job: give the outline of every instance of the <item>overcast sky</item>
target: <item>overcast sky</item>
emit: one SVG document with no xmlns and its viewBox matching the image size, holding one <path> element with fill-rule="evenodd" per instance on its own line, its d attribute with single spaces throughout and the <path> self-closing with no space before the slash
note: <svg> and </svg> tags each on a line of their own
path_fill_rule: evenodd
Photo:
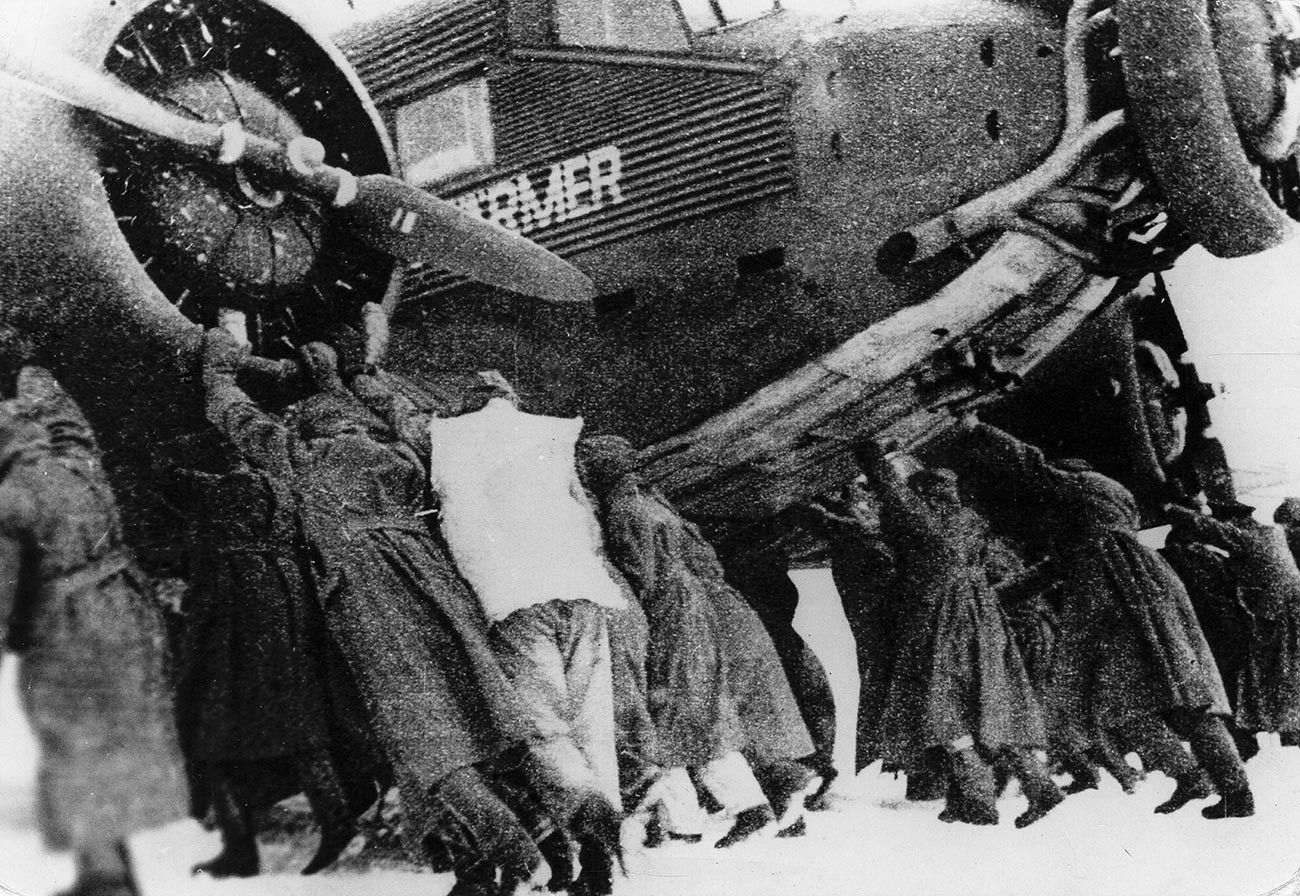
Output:
<svg viewBox="0 0 1300 896">
<path fill-rule="evenodd" d="M 1168 281 L 1203 380 L 1221 382 L 1228 391 L 1209 405 L 1217 436 L 1224 442 L 1231 462 L 1249 480 L 1238 484 L 1248 490 L 1257 483 L 1260 498 L 1300 493 L 1300 241 L 1294 241 L 1275 250 L 1246 259 L 1219 260 L 1198 249 L 1184 257 Z"/>
</svg>

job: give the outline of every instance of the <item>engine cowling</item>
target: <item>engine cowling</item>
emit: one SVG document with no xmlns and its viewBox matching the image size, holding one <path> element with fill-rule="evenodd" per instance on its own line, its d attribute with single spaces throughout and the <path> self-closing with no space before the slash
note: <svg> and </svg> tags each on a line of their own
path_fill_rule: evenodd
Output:
<svg viewBox="0 0 1300 896">
<path fill-rule="evenodd" d="M 265 244 L 273 227 L 293 227 L 288 203 L 239 173 L 176 160 L 177 154 L 141 141 L 95 117 L 0 74 L 0 102 L 6 113 L 0 136 L 0 202 L 7 232 L 0 242 L 0 322 L 20 330 L 85 411 L 102 439 L 119 496 L 137 526 L 152 519 L 148 461 L 159 441 L 191 429 L 202 419 L 196 359 L 201 333 L 222 307 L 241 304 L 254 328 L 261 323 L 266 348 L 311 337 L 349 315 L 361 302 L 382 300 L 392 292 L 393 261 L 348 246 L 321 221 L 297 229 L 296 251 L 272 277 L 260 276 L 276 247 Z M 302 130 L 346 151 L 356 173 L 390 173 L 394 166 L 389 139 L 368 95 L 340 53 L 276 0 L 66 0 L 58 4 L 4 4 L 0 14 L 4 67 L 21 75 L 23 59 L 58 53 L 113 70 L 130 84 L 200 117 L 225 103 L 245 103 L 250 126 Z M 202 240 L 220 234 L 222 203 L 256 217 L 243 234 L 244 245 L 204 267 Z M 288 91 L 277 71 L 324 87 L 327 115 L 312 117 L 279 93 Z M 297 333 L 289 332 L 280 312 L 297 304 Z M 182 179 L 190 192 L 174 189 Z"/>
<path fill-rule="evenodd" d="M 368 301 L 381 302 L 392 292 L 393 262 L 340 232 L 308 202 L 264 187 L 239 168 L 200 163 L 5 79 L 0 84 L 8 116 L 0 145 L 8 235 L 0 252 L 10 296 L 0 318 L 18 324 L 72 380 L 86 380 L 87 391 L 110 406 L 122 389 L 122 370 L 112 364 L 112 381 L 92 384 L 77 362 L 114 349 L 139 355 L 129 378 L 133 388 L 168 389 L 178 370 L 158 371 L 172 360 L 185 364 L 198 335 L 194 324 L 211 325 L 222 307 L 245 311 L 255 338 L 269 348 L 315 337 Z M 21 71 L 21 54 L 62 53 L 105 68 L 135 88 L 195 117 L 220 121 L 238 115 L 248 130 L 279 138 L 305 132 L 327 144 L 329 161 L 348 164 L 356 173 L 392 173 L 395 164 L 387 133 L 365 90 L 340 53 L 276 0 L 162 0 L 128 3 L 94 0 L 38 16 L 9 9 L 0 25 L 10 37 L 9 66 Z"/>
</svg>

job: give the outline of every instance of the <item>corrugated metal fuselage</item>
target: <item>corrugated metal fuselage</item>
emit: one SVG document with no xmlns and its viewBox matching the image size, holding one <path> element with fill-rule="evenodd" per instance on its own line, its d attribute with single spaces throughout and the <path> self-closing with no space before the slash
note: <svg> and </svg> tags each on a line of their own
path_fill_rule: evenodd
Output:
<svg viewBox="0 0 1300 896">
<path fill-rule="evenodd" d="M 705 418 L 907 304 L 925 299 L 967 265 L 960 253 L 893 278 L 877 272 L 874 253 L 887 235 L 997 186 L 1032 167 L 1054 144 L 1063 118 L 1060 20 L 1024 3 L 986 2 L 820 20 L 785 12 L 695 38 L 690 52 L 670 53 L 527 46 L 512 38 L 511 9 L 493 0 L 421 7 L 344 36 L 342 43 L 390 124 L 401 108 L 467 78 L 486 80 L 495 150 L 493 166 L 434 189 L 518 228 L 591 274 L 602 296 L 591 309 L 541 306 L 419 270 L 409 272 L 392 348 L 393 365 L 410 370 L 471 366 L 500 368 L 540 412 L 583 415 L 593 430 L 618 431 L 645 445 Z M 556 204 L 563 189 L 570 191 L 568 212 Z"/>
</svg>

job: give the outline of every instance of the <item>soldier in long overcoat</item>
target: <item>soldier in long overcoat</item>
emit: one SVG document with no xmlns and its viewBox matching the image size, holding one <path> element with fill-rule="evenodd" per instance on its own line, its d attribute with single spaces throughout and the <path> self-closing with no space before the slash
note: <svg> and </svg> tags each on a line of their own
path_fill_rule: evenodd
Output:
<svg viewBox="0 0 1300 896">
<path fill-rule="evenodd" d="M 1206 771 L 1223 799 L 1202 811 L 1210 819 L 1252 814 L 1253 799 L 1238 751 L 1222 720 L 1231 713 L 1221 679 L 1185 589 L 1167 563 L 1136 537 L 1139 520 L 1134 496 L 1117 482 L 1078 464 L 1052 465 L 1039 449 L 970 416 L 963 418 L 964 441 L 984 475 L 1005 494 L 1035 499 L 1050 510 L 1044 525 L 1050 528 L 1065 590 L 1053 690 L 1058 707 L 1087 731 L 1121 732 L 1120 739 L 1179 782 L 1173 796 L 1156 811 L 1172 812 L 1193 799 L 1210 796 Z M 1171 721 L 1185 733 L 1205 771 L 1186 752 L 1170 726 Z"/>
<path fill-rule="evenodd" d="M 206 335 L 204 373 L 208 418 L 238 449 L 246 462 L 288 482 L 299 497 L 302 523 L 315 557 L 313 576 L 329 633 L 344 655 L 361 694 L 377 741 L 393 767 L 401 796 L 408 847 L 427 862 L 457 872 L 457 896 L 495 893 L 497 868 L 510 880 L 527 880 L 543 862 L 531 835 L 485 781 L 479 768 L 523 749 L 530 733 L 523 714 L 488 644 L 486 619 L 446 553 L 422 519 L 427 487 L 424 464 L 396 435 L 381 443 L 371 433 L 383 424 L 354 399 L 338 391 L 321 391 L 302 401 L 295 410 L 296 431 L 255 404 L 234 381 L 244 353 L 227 335 L 215 329 Z M 332 353 L 320 346 L 321 369 L 332 368 Z"/>
<path fill-rule="evenodd" d="M 1300 571 L 1280 527 L 1256 522 L 1248 504 L 1212 504 L 1213 517 L 1174 504 L 1165 508 L 1177 528 L 1187 530 L 1190 535 L 1227 552 L 1226 565 L 1235 586 L 1233 605 L 1242 611 L 1242 639 L 1231 664 L 1219 663 L 1233 710 L 1236 730 L 1251 735 L 1256 732 L 1300 732 Z"/>
<path fill-rule="evenodd" d="M 855 643 L 860 685 L 857 729 L 855 767 L 858 772 L 882 757 L 880 721 L 894 659 L 898 580 L 895 554 L 881 532 L 879 502 L 866 486 L 865 475 L 845 486 L 839 501 L 832 505 L 814 503 L 809 506 L 827 534 L 830 568 Z M 913 786 L 913 777 L 908 777 L 909 789 Z"/>
<path fill-rule="evenodd" d="M 994 757 L 1017 774 L 1029 799 L 1029 808 L 1015 820 L 1018 828 L 1034 823 L 1062 801 L 1062 795 L 1032 751 L 1047 746 L 1043 716 L 1008 623 L 985 569 L 988 524 L 961 500 L 955 475 L 949 469 L 920 470 L 905 479 L 908 457 L 882 454 L 872 446 L 860 452 L 862 467 L 869 469 L 882 502 L 882 531 L 895 550 L 901 588 L 897 630 L 897 652 L 882 718 L 883 751 L 886 761 L 908 770 L 922 766 L 929 751 L 941 749 L 949 759 L 949 797 L 942 819 L 977 824 L 997 823 L 993 774 L 984 757 Z"/>
<path fill-rule="evenodd" d="M 236 450 L 215 433 L 177 443 L 186 465 L 169 464 L 159 472 L 167 497 L 187 519 L 186 578 L 189 584 L 182 605 L 183 628 L 178 659 L 177 705 L 181 739 L 191 770 L 195 815 L 214 813 L 223 837 L 223 852 L 195 869 L 214 876 L 249 876 L 259 871 L 253 812 L 299 791 L 305 791 L 322 831 L 320 848 L 303 873 L 311 873 L 331 863 L 353 836 L 356 817 L 377 799 L 377 782 L 387 777 L 345 663 L 325 629 L 321 608 L 312 591 L 310 557 L 302 529 L 297 498 L 283 480 L 240 459 Z"/>
<path fill-rule="evenodd" d="M 787 828 L 797 822 L 803 799 L 817 784 L 813 772 L 799 760 L 813 755 L 814 747 L 772 642 L 754 610 L 726 583 L 717 555 L 696 526 L 683 518 L 661 492 L 644 482 L 633 470 L 633 449 L 624 438 L 600 435 L 580 442 L 580 464 L 585 482 L 600 502 L 607 548 L 615 565 L 626 577 L 649 622 L 647 674 L 651 713 L 659 733 L 660 760 L 670 768 L 692 768 L 704 789 L 736 817 L 732 830 L 717 844 L 725 847 L 745 838 L 779 815 Z"/>
<path fill-rule="evenodd" d="M 184 816 L 187 803 L 184 774 L 176 737 L 166 664 L 166 637 L 160 609 L 150 601 L 146 583 L 122 537 L 115 500 L 105 478 L 91 430 L 71 400 L 55 386 L 20 414 L 11 401 L 0 405 L 0 627 L 7 628 L 7 648 L 22 654 L 18 691 L 39 745 L 38 821 L 47 848 L 76 854 L 77 880 L 65 896 L 134 896 L 138 893 L 125 849 L 128 835 Z"/>
</svg>

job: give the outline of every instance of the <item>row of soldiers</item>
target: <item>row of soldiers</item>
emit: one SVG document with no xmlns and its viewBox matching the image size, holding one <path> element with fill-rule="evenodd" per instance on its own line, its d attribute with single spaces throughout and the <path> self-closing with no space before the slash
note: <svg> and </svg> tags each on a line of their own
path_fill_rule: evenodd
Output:
<svg viewBox="0 0 1300 896">
<path fill-rule="evenodd" d="M 48 846 L 77 852 L 79 873 L 70 896 L 120 896 L 137 892 L 123 840 L 128 832 L 175 818 L 180 804 L 221 828 L 223 850 L 195 870 L 218 877 L 257 874 L 257 811 L 295 792 L 305 793 L 322 831 L 308 874 L 330 865 L 354 835 L 357 817 L 391 786 L 400 794 L 404 843 L 414 860 L 454 874 L 456 896 L 507 893 L 548 878 L 553 891 L 608 894 L 622 858 L 623 807 L 649 812 L 649 839 L 701 837 L 704 799 L 734 818 L 723 847 L 773 825 L 797 835 L 804 801 L 824 781 L 805 760 L 815 752 L 773 644 L 756 615 L 726 583 L 709 543 L 634 473 L 635 453 L 624 439 L 597 436 L 561 452 L 561 500 L 533 513 L 532 532 L 553 530 L 575 509 L 581 550 L 533 569 L 512 592 L 470 585 L 470 556 L 454 557 L 457 536 L 430 521 L 455 516 L 457 491 L 431 506 L 430 476 L 452 477 L 446 456 L 430 456 L 430 416 L 481 423 L 497 414 L 517 437 L 524 418 L 564 428 L 571 422 L 521 414 L 508 384 L 472 376 L 415 407 L 399 378 L 365 368 L 343 382 L 333 350 L 316 343 L 263 379 L 309 380 L 311 394 L 280 406 L 274 382 L 260 402 L 244 391 L 248 352 L 219 329 L 205 337 L 202 374 L 208 430 L 176 440 L 158 460 L 157 486 L 186 522 L 187 583 L 174 639 L 175 725 L 170 717 L 159 605 L 127 552 L 90 430 L 52 380 L 29 367 L 21 396 L 4 409 L 6 512 L 14 631 L 36 633 L 10 642 L 24 652 L 24 690 L 43 754 L 40 800 Z M 546 587 L 547 575 L 580 562 L 583 551 L 596 562 L 601 583 L 564 595 Z M 74 423 L 80 454 L 60 453 L 65 426 L 46 413 L 54 405 Z"/>
<path fill-rule="evenodd" d="M 705 806 L 731 817 L 724 848 L 769 827 L 794 837 L 831 780 L 826 711 L 814 674 L 800 676 L 802 644 L 751 606 L 707 539 L 636 473 L 636 452 L 619 437 L 584 437 L 563 460 L 581 479 L 564 487 L 575 513 L 591 518 L 600 583 L 567 595 L 548 589 L 545 568 L 502 595 L 474 576 L 453 527 L 455 496 L 437 492 L 456 472 L 430 446 L 431 418 L 524 421 L 504 380 L 470 376 L 436 396 L 371 367 L 342 378 L 333 351 L 316 344 L 280 368 L 284 379 L 307 376 L 312 394 L 284 403 L 244 391 L 247 352 L 219 330 L 204 339 L 205 433 L 177 441 L 159 464 L 159 484 L 188 524 L 187 581 L 175 654 L 176 726 L 170 725 L 157 610 L 124 548 L 88 429 L 51 382 L 0 414 L 0 484 L 6 499 L 12 647 L 24 649 L 30 712 L 46 758 L 40 796 L 50 845 L 78 852 L 77 896 L 134 894 L 123 833 L 174 817 L 184 776 L 191 813 L 217 821 L 224 849 L 197 870 L 218 876 L 257 874 L 257 810 L 294 792 L 306 792 L 322 834 L 308 873 L 329 866 L 353 836 L 357 817 L 392 785 L 400 792 L 405 845 L 417 861 L 455 874 L 457 896 L 507 893 L 542 880 L 578 896 L 611 893 L 621 859 L 624 810 L 648 813 L 647 843 L 702 837 Z M 1016 825 L 1033 824 L 1063 799 L 1040 752 L 1072 774 L 1071 791 L 1096 786 L 1098 765 L 1133 786 L 1126 751 L 1179 782 L 1163 812 L 1218 792 L 1207 818 L 1247 816 L 1254 808 L 1239 750 L 1256 730 L 1295 730 L 1297 668 L 1289 646 L 1300 595 L 1239 586 L 1258 563 L 1245 542 L 1225 549 L 1238 586 L 1196 605 L 1166 562 L 1140 543 L 1132 495 L 1078 462 L 1048 463 L 1040 451 L 971 418 L 962 421 L 973 469 L 1048 523 L 1053 537 L 1041 563 L 993 536 L 950 472 L 871 445 L 858 452 L 865 474 L 843 505 L 821 511 L 836 533 L 833 568 L 858 645 L 862 684 L 857 761 L 906 772 L 912 797 L 945 797 L 944 821 L 996 823 L 997 776 L 1018 776 L 1030 803 Z M 1238 599 L 1245 609 L 1230 648 L 1208 643 L 1197 619 Z M 1207 521 L 1195 513 L 1179 523 L 1207 538 Z M 561 527 L 559 514 L 534 520 L 534 530 Z"/>
<path fill-rule="evenodd" d="M 1300 547 L 1300 500 L 1288 499 L 1276 512 L 1277 527 L 1256 522 L 1252 507 L 1233 501 L 1207 506 L 1204 496 L 1162 508 L 1173 529 L 1158 553 L 1141 541 L 1137 503 L 1130 492 L 1077 457 L 1048 462 L 1042 451 L 968 415 L 949 454 L 965 460 L 963 484 L 951 468 L 925 468 L 912 458 L 872 446 L 857 454 L 864 472 L 838 501 L 815 506 L 831 534 L 832 568 L 857 645 L 862 688 L 858 724 L 858 769 L 875 761 L 908 775 L 909 799 L 946 798 L 943 820 L 996 824 L 999 781 L 1018 776 L 1030 804 L 1016 825 L 1033 824 L 1069 794 L 1097 787 L 1102 768 L 1132 793 L 1141 774 L 1124 759 L 1130 752 L 1178 782 L 1173 795 L 1155 811 L 1172 813 L 1193 800 L 1219 795 L 1201 814 L 1210 819 L 1250 816 L 1255 806 L 1243 763 L 1257 753 L 1259 732 L 1280 732 L 1284 744 L 1300 743 L 1300 577 L 1295 548 Z M 1021 539 L 995 533 L 978 507 L 1021 517 Z M 1053 767 L 1072 778 L 1062 791 L 1047 773 Z"/>
</svg>

